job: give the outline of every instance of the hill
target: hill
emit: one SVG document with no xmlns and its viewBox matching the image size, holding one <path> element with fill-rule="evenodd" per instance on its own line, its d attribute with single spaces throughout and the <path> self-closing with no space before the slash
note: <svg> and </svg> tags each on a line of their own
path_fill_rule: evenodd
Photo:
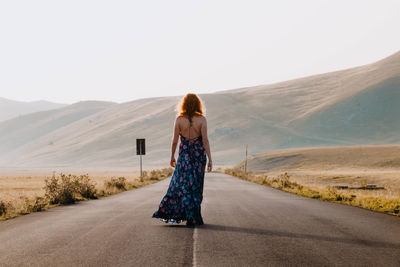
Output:
<svg viewBox="0 0 400 267">
<path fill-rule="evenodd" d="M 0 122 L 26 114 L 35 112 L 48 110 L 60 108 L 66 106 L 66 104 L 62 104 L 49 102 L 44 100 L 28 102 L 16 101 L 0 97 Z"/>
<path fill-rule="evenodd" d="M 212 148 L 214 163 L 218 165 L 237 163 L 244 158 L 245 145 L 248 144 L 250 154 L 279 149 L 294 147 L 392 144 L 399 143 L 399 106 L 395 104 L 400 102 L 400 52 L 374 63 L 359 67 L 272 84 L 217 92 L 212 94 L 200 94 L 207 108 L 210 144 Z M 138 167 L 138 158 L 135 154 L 135 138 L 146 138 L 148 154 L 144 158 L 145 166 L 167 166 L 169 159 L 173 124 L 175 116 L 174 109 L 181 96 L 142 99 L 120 104 L 109 104 L 96 108 L 90 108 L 91 102 L 59 109 L 61 113 L 45 112 L 31 114 L 0 123 L 0 140 L 3 144 L 0 150 L 0 166 L 23 166 L 27 167 L 50 166 L 65 166 L 80 167 L 95 166 L 104 168 L 113 167 Z"/>
<path fill-rule="evenodd" d="M 48 139 L 50 134 L 58 131 L 62 131 L 70 125 L 82 119 L 98 112 L 114 104 L 114 103 L 94 101 L 84 101 L 62 108 L 52 110 L 37 112 L 21 116 L 17 118 L 5 121 L 0 124 L 0 141 L 2 144 L 0 147 L 0 164 L 5 161 L 11 162 L 16 162 L 26 160 L 25 153 L 29 153 L 32 157 L 36 156 L 35 152 L 40 151 L 45 147 L 53 147 L 60 140 L 52 138 Z M 56 146 L 61 154 L 64 148 Z M 44 146 L 41 140 L 46 140 Z M 8 163 L 13 166 L 15 164 Z"/>
<path fill-rule="evenodd" d="M 293 170 L 298 171 L 340 171 L 356 171 L 368 169 L 379 170 L 400 170 L 400 145 L 386 145 L 382 146 L 348 146 L 326 147 L 287 149 L 279 150 L 256 154 L 248 158 L 247 165 L 247 170 L 256 172 L 274 172 L 289 171 Z M 244 168 L 244 160 L 235 167 Z"/>
</svg>

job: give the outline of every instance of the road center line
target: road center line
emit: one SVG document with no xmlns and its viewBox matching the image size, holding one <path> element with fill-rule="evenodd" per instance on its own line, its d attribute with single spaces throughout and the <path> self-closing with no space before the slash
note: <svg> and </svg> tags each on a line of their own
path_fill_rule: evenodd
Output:
<svg viewBox="0 0 400 267">
<path fill-rule="evenodd" d="M 196 227 L 194 227 L 193 236 L 193 250 L 192 248 L 193 252 L 192 261 L 192 266 L 195 267 L 197 266 L 197 252 L 196 254 L 197 242 L 198 232 Z"/>
</svg>

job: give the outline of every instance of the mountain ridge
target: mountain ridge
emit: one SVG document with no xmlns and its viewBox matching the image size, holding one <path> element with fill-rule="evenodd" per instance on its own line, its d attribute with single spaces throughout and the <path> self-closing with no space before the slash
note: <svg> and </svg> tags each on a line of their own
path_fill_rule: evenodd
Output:
<svg viewBox="0 0 400 267">
<path fill-rule="evenodd" d="M 8 99 L 0 96 L 0 122 L 3 121 L 27 114 L 35 112 L 48 110 L 60 108 L 67 106 L 67 104 L 57 103 L 51 102 L 46 100 L 28 101 L 30 102 L 19 101 Z"/>
<path fill-rule="evenodd" d="M 387 131 L 384 136 L 377 120 L 365 115 L 365 109 L 371 105 L 380 117 L 397 111 L 397 107 L 380 108 L 388 101 L 400 100 L 400 78 L 400 51 L 389 57 L 363 66 L 277 83 L 199 95 L 206 105 L 209 137 L 213 155 L 214 164 L 220 165 L 236 163 L 243 159 L 245 147 L 248 143 L 250 154 L 285 148 L 346 145 L 360 145 L 360 140 L 367 145 L 400 142 L 397 137 L 400 129 L 386 126 L 397 122 L 397 117 L 391 116 L 385 123 Z M 97 166 L 106 168 L 110 166 L 138 166 L 138 160 L 134 148 L 136 138 L 146 138 L 146 161 L 149 165 L 164 166 L 168 165 L 176 105 L 182 96 L 171 96 L 140 99 L 118 104 L 105 105 L 92 110 L 83 103 L 81 110 L 73 109 L 62 109 L 59 113 L 51 111 L 29 123 L 38 125 L 31 128 L 19 128 L 19 134 L 12 133 L 9 124 L 24 125 L 23 117 L 0 123 L 0 140 L 7 149 L 0 147 L 0 166 L 22 166 L 26 167 L 49 166 Z M 374 123 L 364 134 L 356 130 L 362 125 L 367 125 L 370 121 Z M 46 119 L 48 128 L 47 132 L 40 131 Z M 345 118 L 355 118 L 354 124 L 346 123 Z M 335 123 L 331 124 L 324 123 L 329 119 Z M 61 124 L 54 127 L 56 121 Z"/>
</svg>

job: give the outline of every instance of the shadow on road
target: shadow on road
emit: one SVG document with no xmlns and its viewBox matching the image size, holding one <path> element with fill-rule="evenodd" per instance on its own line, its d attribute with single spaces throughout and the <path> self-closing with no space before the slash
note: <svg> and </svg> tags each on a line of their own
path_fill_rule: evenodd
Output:
<svg viewBox="0 0 400 267">
<path fill-rule="evenodd" d="M 199 226 L 195 226 L 201 231 L 209 231 L 207 230 L 216 231 L 223 231 L 243 233 L 249 234 L 262 235 L 293 238 L 319 240 L 333 242 L 352 244 L 362 245 L 372 247 L 380 247 L 387 248 L 400 249 L 400 244 L 396 244 L 384 242 L 356 239 L 341 237 L 333 237 L 317 235 L 296 233 L 284 232 L 280 231 L 268 230 L 253 228 L 249 228 L 229 226 L 210 224 L 206 224 Z M 185 227 L 184 225 L 181 226 Z"/>
</svg>

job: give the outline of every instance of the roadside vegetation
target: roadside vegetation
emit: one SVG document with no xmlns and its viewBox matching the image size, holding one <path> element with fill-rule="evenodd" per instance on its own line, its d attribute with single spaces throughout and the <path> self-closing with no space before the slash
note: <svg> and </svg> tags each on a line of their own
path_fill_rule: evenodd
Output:
<svg viewBox="0 0 400 267">
<path fill-rule="evenodd" d="M 276 188 L 285 191 L 307 197 L 328 201 L 351 205 L 398 216 L 400 217 L 400 194 L 387 194 L 384 189 L 379 191 L 359 190 L 355 190 L 339 189 L 332 186 L 323 186 L 323 187 L 303 185 L 295 181 L 286 173 L 281 174 L 276 177 L 269 177 L 265 174 L 255 174 L 251 172 L 246 173 L 239 169 L 225 169 L 220 171 L 239 178 L 248 181 Z"/>
<path fill-rule="evenodd" d="M 18 198 L 6 198 L 0 199 L 0 221 L 21 215 L 44 210 L 55 206 L 72 204 L 78 201 L 92 199 L 96 199 L 151 184 L 173 175 L 173 168 L 165 168 L 151 171 L 143 171 L 142 176 L 128 181 L 125 177 L 112 177 L 104 180 L 103 185 L 98 185 L 98 183 L 91 179 L 88 174 L 78 175 L 61 173 L 57 175 L 53 173 L 52 177 L 48 177 L 44 179 L 44 183 L 40 194 L 36 194 L 32 196 L 26 195 L 19 195 Z"/>
</svg>

